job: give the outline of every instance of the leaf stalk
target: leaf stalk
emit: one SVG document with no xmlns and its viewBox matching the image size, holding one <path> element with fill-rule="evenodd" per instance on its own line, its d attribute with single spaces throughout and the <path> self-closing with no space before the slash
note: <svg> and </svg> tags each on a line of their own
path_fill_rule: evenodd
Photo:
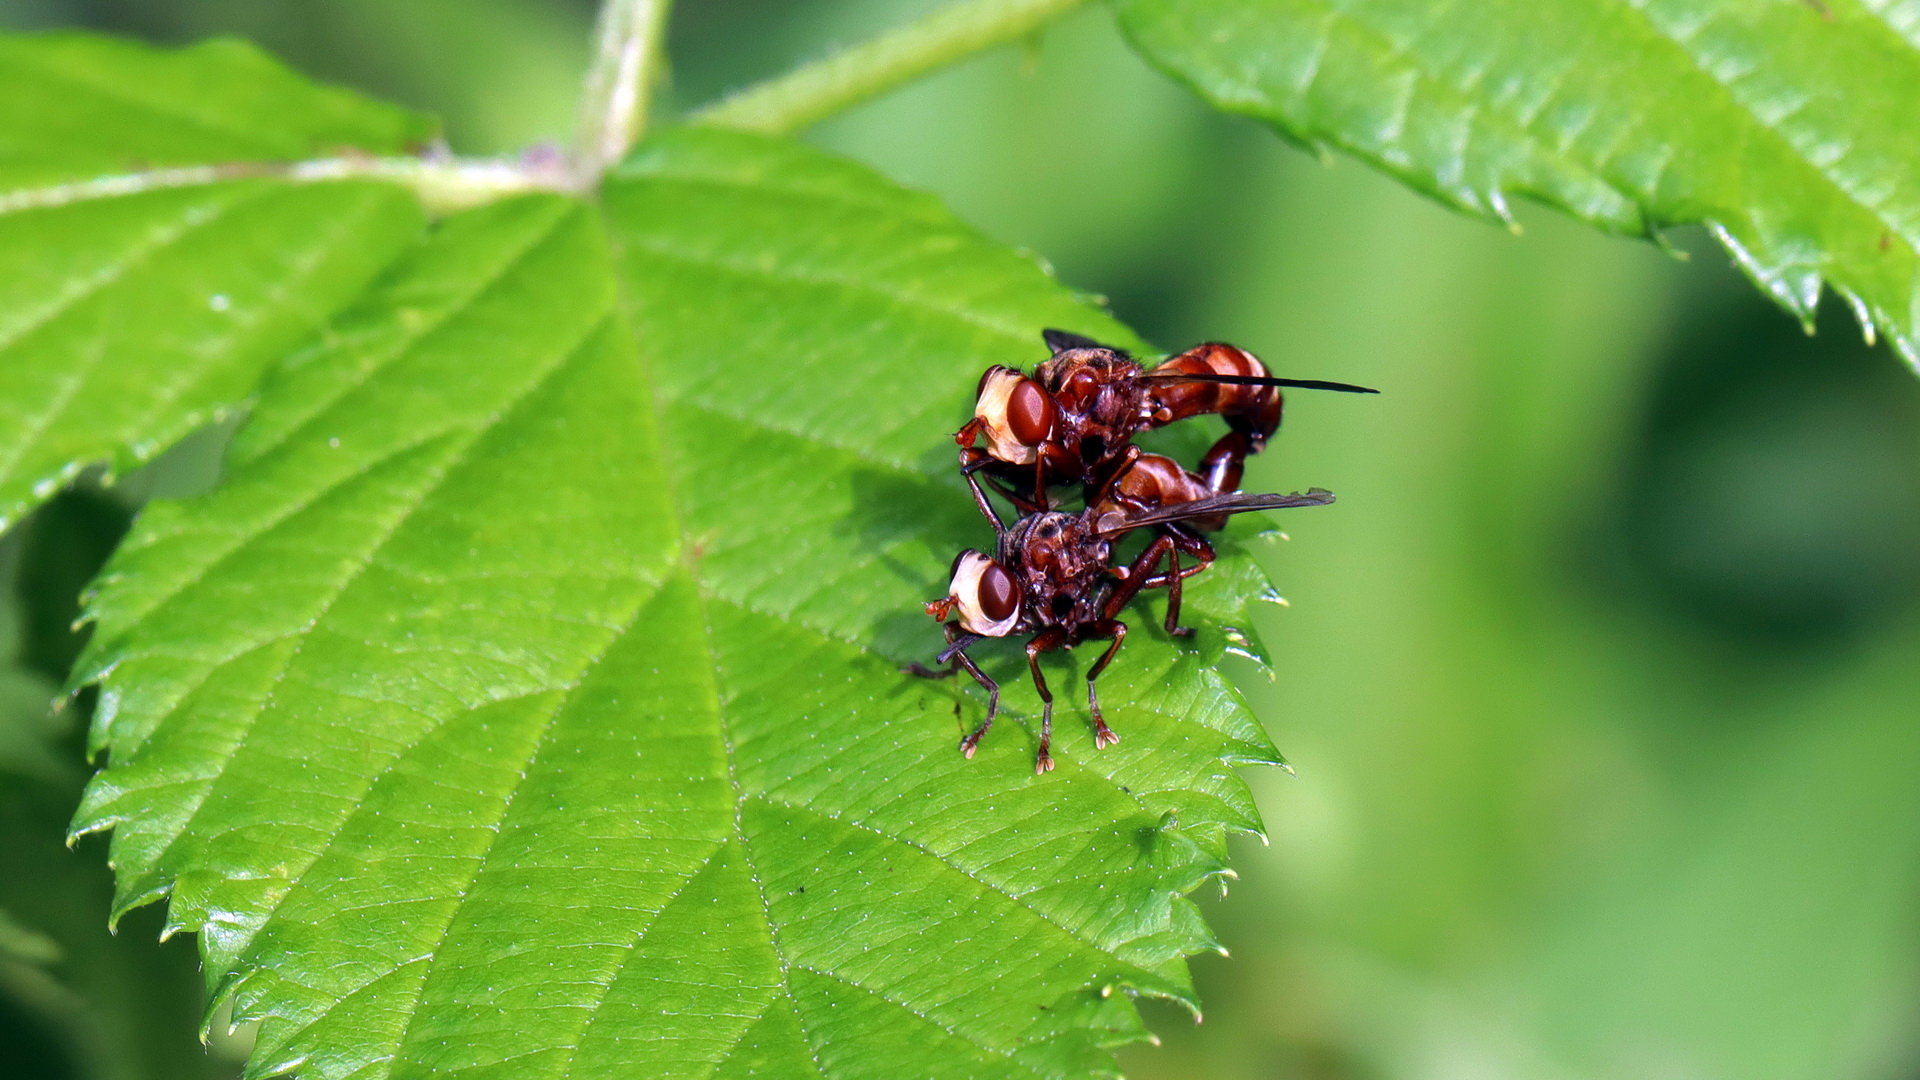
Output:
<svg viewBox="0 0 1920 1080">
<path fill-rule="evenodd" d="M 575 188 L 583 191 L 592 189 L 608 169 L 621 160 L 644 133 L 671 0 L 605 0 L 597 21 L 595 57 L 588 74 L 580 108 L 578 131 L 570 168 Z"/>
<path fill-rule="evenodd" d="M 894 29 L 870 41 L 803 66 L 787 74 L 744 89 L 691 115 L 689 123 L 774 134 L 788 134 L 974 53 L 1027 36 L 1049 22 L 1083 5 L 1087 0 L 963 0 L 911 24 Z"/>
</svg>

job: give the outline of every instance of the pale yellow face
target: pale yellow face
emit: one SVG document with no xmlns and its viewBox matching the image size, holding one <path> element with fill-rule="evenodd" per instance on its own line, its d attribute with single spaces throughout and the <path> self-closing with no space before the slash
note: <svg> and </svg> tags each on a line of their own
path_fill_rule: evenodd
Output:
<svg viewBox="0 0 1920 1080">
<path fill-rule="evenodd" d="M 956 604 L 962 629 L 986 637 L 1003 637 L 1015 631 L 1020 613 L 1020 596 L 1012 576 L 995 562 L 977 551 L 966 551 L 956 563 L 948 594 Z"/>
<path fill-rule="evenodd" d="M 1036 462 L 1039 453 L 1035 447 L 1024 442 L 1016 435 L 1009 416 L 1010 399 L 1018 388 L 1031 381 L 1017 371 L 1007 368 L 994 368 L 988 372 L 981 384 L 975 415 L 981 422 L 993 459 L 1017 465 L 1030 465 Z"/>
</svg>

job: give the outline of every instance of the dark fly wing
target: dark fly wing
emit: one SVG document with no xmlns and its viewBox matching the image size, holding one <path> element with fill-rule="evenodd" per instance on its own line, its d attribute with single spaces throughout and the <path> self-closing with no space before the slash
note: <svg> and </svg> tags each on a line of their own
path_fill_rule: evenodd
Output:
<svg viewBox="0 0 1920 1080">
<path fill-rule="evenodd" d="M 1101 536 L 1114 536 L 1142 527 L 1251 511 L 1327 505 L 1336 501 L 1331 491 L 1315 488 L 1303 494 L 1251 493 L 1232 493 L 1164 506 L 1126 518 L 1118 525 L 1100 530 Z"/>
<path fill-rule="evenodd" d="M 1044 330 L 1042 334 L 1044 340 L 1054 354 L 1074 349 L 1104 349 L 1108 347 L 1088 337 L 1063 330 L 1049 328 Z"/>
<path fill-rule="evenodd" d="M 1351 393 L 1378 394 L 1379 390 L 1353 384 L 1322 380 L 1307 380 L 1265 376 L 1247 376 L 1215 374 L 1171 372 L 1167 373 L 1152 373 L 1141 376 L 1143 379 L 1172 384 L 1189 383 L 1203 383 L 1312 389 Z"/>
</svg>

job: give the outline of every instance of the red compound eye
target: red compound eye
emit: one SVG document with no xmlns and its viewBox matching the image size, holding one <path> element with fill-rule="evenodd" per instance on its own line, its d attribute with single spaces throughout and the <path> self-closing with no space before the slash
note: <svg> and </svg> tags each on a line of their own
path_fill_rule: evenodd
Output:
<svg viewBox="0 0 1920 1080">
<path fill-rule="evenodd" d="M 1026 446 L 1039 446 L 1046 442 L 1052 432 L 1054 421 L 1053 404 L 1043 390 L 1032 380 L 1022 378 L 1007 396 L 1007 426 L 1013 436 Z"/>
<path fill-rule="evenodd" d="M 979 605 L 982 613 L 992 622 L 999 622 L 1012 616 L 1018 609 L 1018 593 L 1012 576 L 997 564 L 989 563 L 979 577 Z"/>
</svg>

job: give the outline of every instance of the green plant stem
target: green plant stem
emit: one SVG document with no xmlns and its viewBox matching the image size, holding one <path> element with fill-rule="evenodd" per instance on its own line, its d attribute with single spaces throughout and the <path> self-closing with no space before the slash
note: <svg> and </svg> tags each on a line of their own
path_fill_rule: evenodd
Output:
<svg viewBox="0 0 1920 1080">
<path fill-rule="evenodd" d="M 1083 4 L 1086 0 L 964 0 L 912 24 L 888 32 L 871 41 L 741 91 L 692 115 L 690 123 L 778 134 L 789 133 L 976 52 L 1019 38 Z"/>
<path fill-rule="evenodd" d="M 432 214 L 446 214 L 524 192 L 569 190 L 571 178 L 562 168 L 532 160 L 340 157 L 279 164 L 250 163 L 161 169 L 0 193 L 0 214 L 138 194 L 147 191 L 203 185 L 252 178 L 280 179 L 303 183 L 356 179 L 383 180 L 412 188 Z"/>
<path fill-rule="evenodd" d="M 579 126 L 571 168 L 576 188 L 592 188 L 608 168 L 622 159 L 643 133 L 671 0 L 605 0 L 597 22 L 595 59 L 589 72 L 581 104 Z"/>
</svg>

